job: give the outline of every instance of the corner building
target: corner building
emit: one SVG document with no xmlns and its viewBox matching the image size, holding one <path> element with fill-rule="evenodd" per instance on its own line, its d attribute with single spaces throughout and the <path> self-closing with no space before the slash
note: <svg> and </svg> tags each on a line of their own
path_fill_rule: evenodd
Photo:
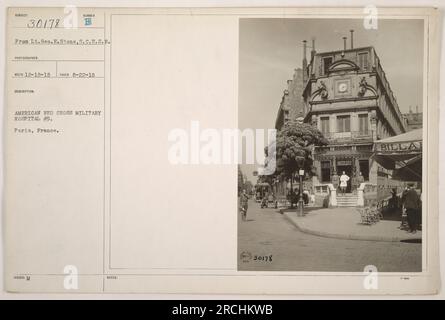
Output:
<svg viewBox="0 0 445 320">
<path fill-rule="evenodd" d="M 314 151 L 315 166 L 317 171 L 316 183 L 329 183 L 335 171 L 339 176 L 343 171 L 353 179 L 349 187 L 356 188 L 353 180 L 361 172 L 365 180 L 377 185 L 378 176 L 386 176 L 386 172 L 370 159 L 372 153 L 374 141 L 407 132 L 406 123 L 400 111 L 396 100 L 376 52 L 373 47 L 363 47 L 314 54 L 304 73 L 306 80 L 303 93 L 305 121 L 317 127 L 329 141 L 329 145 L 324 147 L 316 147 Z"/>
<path fill-rule="evenodd" d="M 293 79 L 288 81 L 288 87 L 284 92 L 275 124 L 276 129 L 280 130 L 286 121 L 293 119 L 299 119 L 316 127 L 322 132 L 329 142 L 327 146 L 315 147 L 313 155 L 316 174 L 311 184 L 315 185 L 331 183 L 334 173 L 341 175 L 343 171 L 352 178 L 347 191 L 352 193 L 359 185 L 354 182 L 361 172 L 365 181 L 374 184 L 385 185 L 390 172 L 386 171 L 371 159 L 374 141 L 408 132 L 407 118 L 401 112 L 376 51 L 372 46 L 353 49 L 352 32 L 351 33 L 351 47 L 347 50 L 345 37 L 343 50 L 316 53 L 314 39 L 311 48 L 309 63 L 306 57 L 307 46 L 304 40 L 302 69 L 296 69 Z"/>
</svg>

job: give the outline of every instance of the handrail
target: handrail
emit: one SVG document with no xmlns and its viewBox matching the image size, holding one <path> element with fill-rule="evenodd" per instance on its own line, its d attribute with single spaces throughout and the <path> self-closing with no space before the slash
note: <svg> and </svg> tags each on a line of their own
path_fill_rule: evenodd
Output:
<svg viewBox="0 0 445 320">
<path fill-rule="evenodd" d="M 337 195 L 336 190 L 333 184 L 329 183 L 328 185 L 329 193 L 329 205 L 332 206 L 336 207 L 337 205 Z"/>
<path fill-rule="evenodd" d="M 367 182 L 364 182 L 360 184 L 360 185 L 357 189 L 357 206 L 362 207 L 365 205 L 365 201 L 364 194 L 370 192 L 377 192 L 377 186 L 378 185 Z M 371 187 L 371 190 L 369 190 L 368 186 Z"/>
<path fill-rule="evenodd" d="M 313 187 L 316 192 L 316 194 L 323 194 L 321 195 L 327 194 L 327 195 L 329 199 L 329 206 L 337 206 L 337 199 L 336 190 L 333 184 L 329 183 L 325 183 L 327 184 L 319 184 Z M 323 191 L 327 190 L 326 191 L 326 192 Z"/>
</svg>

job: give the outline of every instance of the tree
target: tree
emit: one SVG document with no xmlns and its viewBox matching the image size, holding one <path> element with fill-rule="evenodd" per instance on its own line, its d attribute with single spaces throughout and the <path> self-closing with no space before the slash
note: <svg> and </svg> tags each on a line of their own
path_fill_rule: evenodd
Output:
<svg viewBox="0 0 445 320">
<path fill-rule="evenodd" d="M 276 143 L 276 151 L 277 169 L 276 174 L 282 177 L 290 179 L 292 188 L 293 178 L 298 169 L 302 169 L 310 176 L 314 175 L 312 152 L 314 146 L 322 146 L 328 143 L 320 131 L 311 125 L 294 121 L 288 121 L 277 134 Z"/>
</svg>

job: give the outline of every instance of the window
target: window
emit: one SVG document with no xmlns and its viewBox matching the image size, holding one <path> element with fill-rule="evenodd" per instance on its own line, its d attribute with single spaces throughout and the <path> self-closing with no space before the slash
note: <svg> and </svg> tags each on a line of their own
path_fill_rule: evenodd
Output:
<svg viewBox="0 0 445 320">
<path fill-rule="evenodd" d="M 322 117 L 320 118 L 321 126 L 321 132 L 324 133 L 329 133 L 330 131 L 329 121 L 329 117 Z"/>
<path fill-rule="evenodd" d="M 327 74 L 329 68 L 332 63 L 332 57 L 326 57 L 328 58 L 323 58 L 323 68 L 324 74 Z"/>
<path fill-rule="evenodd" d="M 366 52 L 364 53 L 360 53 L 359 56 L 359 66 L 361 69 L 362 70 L 367 70 L 368 68 L 368 53 Z"/>
<path fill-rule="evenodd" d="M 330 182 L 331 180 L 331 165 L 330 161 L 322 161 L 321 164 L 321 182 Z"/>
<path fill-rule="evenodd" d="M 359 129 L 360 133 L 367 133 L 368 131 L 368 114 L 359 114 L 358 118 L 359 120 Z"/>
<path fill-rule="evenodd" d="M 349 115 L 346 115 L 342 116 L 337 116 L 337 132 L 350 132 L 350 117 Z"/>
<path fill-rule="evenodd" d="M 369 181 L 369 161 L 367 160 L 359 160 L 359 165 L 360 173 L 361 171 L 363 178 L 364 176 L 364 181 Z"/>
</svg>

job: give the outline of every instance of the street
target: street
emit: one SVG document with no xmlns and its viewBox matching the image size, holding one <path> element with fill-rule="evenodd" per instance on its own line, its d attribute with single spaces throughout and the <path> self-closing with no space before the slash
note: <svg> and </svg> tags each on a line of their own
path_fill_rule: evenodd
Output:
<svg viewBox="0 0 445 320">
<path fill-rule="evenodd" d="M 288 271 L 315 271 L 338 272 L 362 272 L 365 266 L 370 265 L 376 266 L 379 272 L 421 272 L 421 253 L 422 243 L 387 242 L 337 239 L 317 236 L 301 232 L 282 215 L 278 210 L 270 208 L 261 209 L 260 205 L 249 199 L 249 207 L 247 215 L 247 221 L 242 221 L 239 213 L 238 224 L 238 270 Z"/>
</svg>

